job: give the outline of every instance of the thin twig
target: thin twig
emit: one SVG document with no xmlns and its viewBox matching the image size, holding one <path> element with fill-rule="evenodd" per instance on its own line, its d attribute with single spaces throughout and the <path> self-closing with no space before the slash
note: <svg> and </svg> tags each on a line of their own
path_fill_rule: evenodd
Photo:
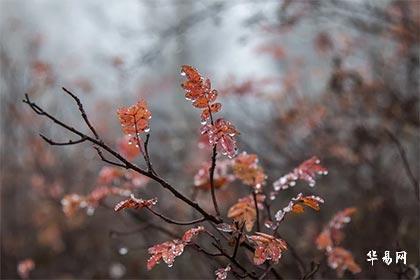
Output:
<svg viewBox="0 0 420 280">
<path fill-rule="evenodd" d="M 146 139 L 144 143 L 144 152 L 145 160 L 147 165 L 148 171 L 154 173 L 156 176 L 157 174 L 153 168 L 150 158 L 149 152 L 148 150 L 148 146 L 150 138 L 150 134 L 148 132 L 146 135 Z"/>
<path fill-rule="evenodd" d="M 177 221 L 167 217 L 157 212 L 151 208 L 147 207 L 146 209 L 148 210 L 155 215 L 159 217 L 165 221 L 171 224 L 182 225 L 191 225 L 202 222 L 206 220 L 204 217 L 196 220 L 185 222 Z"/>
<path fill-rule="evenodd" d="M 248 276 L 253 279 L 257 279 L 254 272 L 250 272 L 235 259 L 233 258 L 228 254 L 220 247 L 215 243 L 212 243 L 212 245 L 218 249 L 222 255 L 229 259 L 232 263 L 233 264 L 237 267 Z"/>
<path fill-rule="evenodd" d="M 397 137 L 389 130 L 385 129 L 386 132 L 390 138 L 394 143 L 397 147 L 400 155 L 402 159 L 404 168 L 411 183 L 413 187 L 417 200 L 419 200 L 420 202 L 420 194 L 419 183 L 417 179 L 413 173 L 410 167 L 410 165 L 408 161 L 406 153 L 401 143 Z"/>
<path fill-rule="evenodd" d="M 302 280 L 312 279 L 312 278 L 318 271 L 320 267 L 320 264 L 312 261 L 311 264 L 311 271 L 310 271 L 305 275 L 303 276 Z"/>
<path fill-rule="evenodd" d="M 235 259 L 238 251 L 239 246 L 241 242 L 241 239 L 242 237 L 245 224 L 246 223 L 242 223 L 242 225 L 240 229 L 240 231 L 237 237 L 235 247 L 233 252 L 232 257 L 233 258 Z"/>
<path fill-rule="evenodd" d="M 125 168 L 131 169 L 157 182 L 164 188 L 168 190 L 176 197 L 192 207 L 202 214 L 205 218 L 216 223 L 222 223 L 221 219 L 214 216 L 210 214 L 198 205 L 198 203 L 192 201 L 178 191 L 171 185 L 162 178 L 150 172 L 144 170 L 134 164 L 130 162 L 126 159 L 120 154 L 107 145 L 101 140 L 95 139 L 68 125 L 59 120 L 45 111 L 36 104 L 30 101 L 28 94 L 25 94 L 25 98 L 23 102 L 30 106 L 33 111 L 38 114 L 46 117 L 58 125 L 75 134 L 81 137 L 85 137 L 88 141 L 102 148 L 108 152 L 124 164 Z"/>
<path fill-rule="evenodd" d="M 62 146 L 78 144 L 83 142 L 87 140 L 87 139 L 82 137 L 81 139 L 77 140 L 70 140 L 66 142 L 57 142 L 41 134 L 39 134 L 41 138 L 47 142 L 48 144 L 53 145 Z"/>
<path fill-rule="evenodd" d="M 256 212 L 256 219 L 257 231 L 260 232 L 260 218 L 257 199 L 257 194 L 254 189 L 254 191 L 252 192 L 254 203 L 254 204 Z"/>
<path fill-rule="evenodd" d="M 212 150 L 211 165 L 209 170 L 211 193 L 213 203 L 217 218 L 218 217 L 220 217 L 220 213 L 219 208 L 217 203 L 217 199 L 215 194 L 214 177 L 215 170 L 216 166 L 217 154 L 217 144 L 214 144 Z M 214 125 L 214 122 L 211 109 L 209 105 L 208 107 L 210 118 L 211 125 Z"/>
<path fill-rule="evenodd" d="M 91 124 L 89 120 L 81 102 L 79 98 L 74 94 L 68 90 L 66 88 L 62 87 L 63 90 L 73 98 L 76 102 L 79 108 L 79 110 L 81 113 L 82 117 L 89 128 L 94 135 L 96 139 L 99 139 L 99 137 L 96 131 L 92 125 Z"/>
<path fill-rule="evenodd" d="M 127 168 L 127 166 L 123 164 L 106 159 L 103 154 L 99 147 L 96 146 L 92 147 L 96 150 L 98 154 L 102 161 L 103 161 L 107 163 L 112 165 L 121 167 L 126 168 Z"/>
</svg>

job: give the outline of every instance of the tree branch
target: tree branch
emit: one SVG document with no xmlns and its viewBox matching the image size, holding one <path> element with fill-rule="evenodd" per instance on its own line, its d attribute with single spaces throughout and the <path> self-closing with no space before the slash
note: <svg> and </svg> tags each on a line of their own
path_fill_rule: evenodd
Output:
<svg viewBox="0 0 420 280">
<path fill-rule="evenodd" d="M 402 159 L 404 168 L 411 183 L 413 187 L 417 200 L 419 200 L 420 202 L 420 194 L 419 183 L 412 171 L 409 164 L 406 153 L 401 143 L 397 137 L 389 130 L 385 129 L 386 132 L 390 138 L 394 143 L 397 147 L 400 155 Z"/>
<path fill-rule="evenodd" d="M 255 191 L 255 189 L 252 193 L 254 202 L 254 204 L 256 212 L 257 231 L 260 232 L 260 217 L 259 212 L 257 199 L 257 195 Z"/>
<path fill-rule="evenodd" d="M 134 164 L 130 162 L 117 152 L 103 142 L 102 140 L 93 138 L 70 126 L 59 120 L 45 111 L 36 104 L 30 101 L 28 94 L 25 94 L 25 98 L 23 102 L 30 106 L 33 111 L 38 114 L 46 117 L 58 125 L 75 134 L 98 146 L 102 148 L 108 152 L 124 164 L 125 168 L 133 170 L 155 181 L 160 184 L 163 188 L 168 189 L 173 195 L 199 212 L 207 219 L 218 224 L 222 222 L 220 218 L 214 216 L 208 213 L 195 202 L 192 201 L 178 191 L 171 185 L 162 178 L 150 172 L 145 171 Z"/>
<path fill-rule="evenodd" d="M 167 217 L 157 212 L 151 208 L 150 207 L 146 207 L 147 211 L 148 210 L 155 215 L 159 217 L 165 221 L 171 224 L 182 225 L 191 225 L 202 222 L 206 220 L 206 218 L 202 218 L 191 221 L 185 222 L 177 221 Z"/>
<path fill-rule="evenodd" d="M 217 148 L 217 144 L 214 144 L 213 147 L 212 151 L 211 166 L 209 170 L 210 182 L 211 190 L 211 194 L 214 207 L 217 217 L 220 217 L 220 213 L 219 208 L 217 203 L 217 199 L 215 194 L 214 177 L 215 170 L 216 166 Z M 211 123 L 211 125 L 214 125 L 214 122 L 212 114 L 210 104 L 208 107 Z"/>
<path fill-rule="evenodd" d="M 71 92 L 65 88 L 63 86 L 62 89 L 74 99 L 78 106 L 81 113 L 82 117 L 89 128 L 94 135 L 96 139 L 99 139 L 99 137 L 96 131 L 92 125 L 91 124 L 89 120 L 81 102 L 79 98 Z"/>
<path fill-rule="evenodd" d="M 86 138 L 82 137 L 81 139 L 77 140 L 70 140 L 66 142 L 57 142 L 41 134 L 38 135 L 49 144 L 55 146 L 53 145 L 61 146 L 72 145 L 81 143 L 87 140 Z"/>
</svg>

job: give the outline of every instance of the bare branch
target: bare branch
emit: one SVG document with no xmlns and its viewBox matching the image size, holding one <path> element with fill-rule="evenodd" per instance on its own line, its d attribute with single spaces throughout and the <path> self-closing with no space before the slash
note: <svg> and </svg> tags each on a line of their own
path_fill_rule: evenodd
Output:
<svg viewBox="0 0 420 280">
<path fill-rule="evenodd" d="M 157 212 L 151 208 L 149 207 L 145 208 L 155 215 L 159 217 L 168 223 L 172 224 L 181 225 L 191 225 L 202 222 L 206 220 L 204 217 L 196 220 L 185 222 L 177 221 L 167 217 Z"/>
<path fill-rule="evenodd" d="M 65 88 L 63 86 L 62 88 L 63 90 L 73 98 L 76 102 L 79 108 L 79 110 L 81 113 L 82 117 L 89 128 L 94 135 L 96 139 L 99 139 L 99 137 L 96 131 L 92 125 L 91 124 L 89 120 L 81 102 L 79 98 L 71 92 Z"/>
<path fill-rule="evenodd" d="M 213 222 L 218 223 L 222 223 L 221 219 L 210 214 L 198 205 L 196 202 L 192 201 L 178 191 L 171 185 L 162 178 L 150 172 L 144 170 L 134 164 L 130 162 L 120 154 L 104 143 L 102 140 L 93 138 L 59 120 L 45 111 L 36 104 L 30 101 L 29 97 L 26 93 L 23 102 L 29 105 L 38 115 L 42 115 L 46 117 L 58 125 L 75 134 L 83 138 L 84 137 L 88 141 L 107 151 L 108 152 L 122 163 L 121 166 L 124 165 L 124 168 L 131 169 L 155 181 L 160 184 L 163 188 L 167 189 L 176 197 L 192 207 L 202 214 L 205 218 Z M 115 165 L 115 162 L 107 162 L 114 165 Z"/>
<path fill-rule="evenodd" d="M 70 140 L 66 142 L 57 142 L 41 134 L 39 134 L 41 138 L 47 142 L 48 144 L 53 145 L 61 146 L 72 145 L 78 144 L 83 142 L 87 140 L 86 138 L 82 137 L 81 139 L 77 140 Z"/>
<path fill-rule="evenodd" d="M 413 187 L 417 200 L 419 200 L 420 202 L 420 194 L 419 183 L 417 179 L 413 173 L 410 167 L 410 165 L 408 161 L 406 153 L 401 143 L 397 137 L 389 130 L 385 128 L 385 131 L 397 147 L 400 155 L 402 159 L 404 168 L 411 183 Z"/>
<path fill-rule="evenodd" d="M 220 213 L 219 208 L 217 203 L 217 199 L 215 194 L 214 177 L 215 170 L 216 166 L 217 148 L 217 147 L 216 143 L 215 145 L 214 143 L 212 151 L 211 166 L 209 170 L 210 182 L 211 190 L 211 194 L 214 207 L 217 217 L 220 217 Z M 214 125 L 214 122 L 210 105 L 208 107 L 211 123 L 211 125 Z"/>
<path fill-rule="evenodd" d="M 102 161 L 106 162 L 107 163 L 112 165 L 121 167 L 126 168 L 128 168 L 127 165 L 122 164 L 117 162 L 112 161 L 105 158 L 102 152 L 98 146 L 94 146 L 94 148 L 97 152 Z"/>
<path fill-rule="evenodd" d="M 256 212 L 257 231 L 260 232 L 260 218 L 257 199 L 257 194 L 254 189 L 254 191 L 252 192 L 254 203 L 254 204 Z"/>
</svg>

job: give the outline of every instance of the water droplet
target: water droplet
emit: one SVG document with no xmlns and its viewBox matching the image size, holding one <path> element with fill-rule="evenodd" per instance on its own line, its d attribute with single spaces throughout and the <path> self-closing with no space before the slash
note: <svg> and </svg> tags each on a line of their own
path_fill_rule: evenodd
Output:
<svg viewBox="0 0 420 280">
<path fill-rule="evenodd" d="M 289 182 L 289 185 L 292 187 L 296 185 L 296 181 L 293 181 Z"/>
<path fill-rule="evenodd" d="M 313 181 L 309 183 L 310 188 L 311 187 L 314 187 L 316 183 Z"/>
<path fill-rule="evenodd" d="M 96 209 L 92 207 L 88 207 L 86 211 L 86 212 L 88 216 L 92 216 L 94 214 L 95 210 Z"/>
<path fill-rule="evenodd" d="M 172 262 L 171 264 L 168 264 L 169 269 L 170 268 L 173 267 L 173 266 Z"/>
<path fill-rule="evenodd" d="M 128 253 L 128 249 L 125 247 L 121 247 L 120 249 L 119 247 L 118 253 L 121 255 L 126 255 Z"/>
<path fill-rule="evenodd" d="M 150 132 L 150 127 L 148 127 L 143 131 L 147 133 Z"/>
<path fill-rule="evenodd" d="M 186 74 L 183 70 L 180 74 L 182 75 L 180 76 L 186 76 Z"/>
<path fill-rule="evenodd" d="M 202 120 L 200 123 L 203 125 L 207 124 L 207 120 Z"/>
<path fill-rule="evenodd" d="M 328 171 L 324 171 L 323 174 L 324 175 L 328 175 Z"/>
</svg>

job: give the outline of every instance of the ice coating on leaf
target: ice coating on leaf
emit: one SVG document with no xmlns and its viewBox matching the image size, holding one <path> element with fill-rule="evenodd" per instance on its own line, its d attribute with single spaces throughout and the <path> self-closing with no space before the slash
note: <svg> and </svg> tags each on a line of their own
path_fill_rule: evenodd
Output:
<svg viewBox="0 0 420 280">
<path fill-rule="evenodd" d="M 144 208 L 147 207 L 151 207 L 151 206 L 156 204 L 157 203 L 157 199 L 155 198 L 147 200 L 146 200 L 135 198 L 133 194 L 131 194 L 130 198 L 126 200 L 124 200 L 120 202 L 114 207 L 114 211 L 118 212 L 118 211 L 129 208 L 134 209 Z"/>
<path fill-rule="evenodd" d="M 231 266 L 229 265 L 227 265 L 226 268 L 220 268 L 215 271 L 216 279 L 217 280 L 222 280 L 226 279 L 229 271 L 231 271 Z"/>
<path fill-rule="evenodd" d="M 203 226 L 199 226 L 194 228 L 193 228 L 186 231 L 183 236 L 182 239 L 182 241 L 187 243 L 191 242 L 192 238 L 193 238 L 199 234 L 200 233 L 204 231 L 204 227 Z"/>
<path fill-rule="evenodd" d="M 147 269 L 150 270 L 159 263 L 161 259 L 171 268 L 176 257 L 181 255 L 184 251 L 185 243 L 180 240 L 176 239 L 175 240 L 169 241 L 163 243 L 157 244 L 153 246 L 148 249 L 148 253 L 152 255 L 147 262 Z"/>
<path fill-rule="evenodd" d="M 316 240 L 317 249 L 330 251 L 334 245 L 340 244 L 344 237 L 342 230 L 345 225 L 351 221 L 351 216 L 356 212 L 356 208 L 350 207 L 336 213 L 325 227 Z"/>
<path fill-rule="evenodd" d="M 182 66 L 181 75 L 185 76 L 186 80 L 181 85 L 185 92 L 185 98 L 191 101 L 193 106 L 197 108 L 202 110 L 201 116 L 201 120 L 202 124 L 207 122 L 211 114 L 216 113 L 220 111 L 222 106 L 221 103 L 214 103 L 217 98 L 218 94 L 217 90 L 211 89 L 211 84 L 210 80 L 202 77 L 198 70 L 191 66 L 186 65 Z"/>
<path fill-rule="evenodd" d="M 361 271 L 360 267 L 354 260 L 353 256 L 350 252 L 343 248 L 338 246 L 344 238 L 344 234 L 342 230 L 345 224 L 351 221 L 351 216 L 356 212 L 356 208 L 350 207 L 352 208 L 346 208 L 343 210 L 336 213 L 318 236 L 315 242 L 319 250 L 324 250 L 327 256 L 327 260 L 328 264 L 331 268 L 336 270 L 338 277 L 342 277 L 346 269 L 353 273 L 357 273 Z"/>
<path fill-rule="evenodd" d="M 256 265 L 262 265 L 266 260 L 270 260 L 275 263 L 279 263 L 278 262 L 282 255 L 283 251 L 287 250 L 287 245 L 285 241 L 281 239 L 273 237 L 274 236 L 259 232 L 257 232 L 253 235 L 247 238 L 256 246 L 253 260 Z"/>
<path fill-rule="evenodd" d="M 274 200 L 279 191 L 287 189 L 287 188 L 295 186 L 297 180 L 302 180 L 307 182 L 310 187 L 314 187 L 316 183 L 316 177 L 320 175 L 327 175 L 328 173 L 327 169 L 320 164 L 320 160 L 315 156 L 307 160 L 302 163 L 291 172 L 281 177 L 273 183 L 273 192 L 270 193 L 270 199 Z"/>
<path fill-rule="evenodd" d="M 201 130 L 201 134 L 207 134 L 209 139 L 209 143 L 212 145 L 217 145 L 218 150 L 223 154 L 231 158 L 235 157 L 237 153 L 236 140 L 233 138 L 240 133 L 235 128 L 229 121 L 227 121 L 222 118 L 220 118 L 215 121 L 214 125 L 209 124 L 202 126 Z"/>
<path fill-rule="evenodd" d="M 354 274 L 357 273 L 361 272 L 361 268 L 360 267 L 355 261 L 351 252 L 348 251 L 341 247 L 335 247 L 329 252 L 327 261 L 329 266 L 333 269 L 335 269 L 337 272 L 338 277 L 342 277 L 344 273 L 345 270 L 348 270 Z"/>
<path fill-rule="evenodd" d="M 176 239 L 169 241 L 164 242 L 153 246 L 148 249 L 148 253 L 152 256 L 147 260 L 147 269 L 150 270 L 159 263 L 161 259 L 169 266 L 167 267 L 172 267 L 174 262 L 175 258 L 183 253 L 184 249 L 192 240 L 197 235 L 205 230 L 203 226 L 197 226 L 199 227 L 192 228 L 186 231 L 183 236 L 182 240 Z"/>
</svg>

